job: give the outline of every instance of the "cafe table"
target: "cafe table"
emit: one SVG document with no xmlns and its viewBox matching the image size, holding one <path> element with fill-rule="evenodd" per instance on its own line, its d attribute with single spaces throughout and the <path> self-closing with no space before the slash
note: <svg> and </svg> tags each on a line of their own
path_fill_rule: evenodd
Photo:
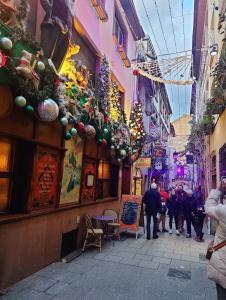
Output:
<svg viewBox="0 0 226 300">
<path fill-rule="evenodd" d="M 95 216 L 93 219 L 96 221 L 100 222 L 102 226 L 105 236 L 106 236 L 107 232 L 107 224 L 108 222 L 112 222 L 114 221 L 114 217 L 113 216 L 103 215 L 97 215 L 99 216 Z"/>
</svg>

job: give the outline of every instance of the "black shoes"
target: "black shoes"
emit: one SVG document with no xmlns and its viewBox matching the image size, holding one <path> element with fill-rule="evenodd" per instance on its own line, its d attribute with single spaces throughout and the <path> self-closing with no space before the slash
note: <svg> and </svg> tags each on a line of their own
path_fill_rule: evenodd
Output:
<svg viewBox="0 0 226 300">
<path fill-rule="evenodd" d="M 156 235 L 152 237 L 154 238 L 152 239 L 158 239 L 158 235 Z"/>
<path fill-rule="evenodd" d="M 167 233 L 169 231 L 166 229 L 164 229 L 161 231 Z"/>
</svg>

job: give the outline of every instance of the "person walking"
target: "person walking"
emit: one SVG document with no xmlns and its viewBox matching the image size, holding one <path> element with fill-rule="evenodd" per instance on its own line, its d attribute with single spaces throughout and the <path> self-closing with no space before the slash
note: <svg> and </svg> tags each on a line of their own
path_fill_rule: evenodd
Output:
<svg viewBox="0 0 226 300">
<path fill-rule="evenodd" d="M 169 234 L 171 234 L 173 233 L 172 226 L 173 218 L 174 220 L 176 229 L 176 233 L 179 237 L 180 233 L 178 229 L 178 223 L 179 207 L 177 199 L 175 190 L 173 188 L 170 195 L 170 196 L 166 203 L 166 205 L 168 209 L 169 221 L 169 225 L 170 231 L 169 229 Z"/>
<path fill-rule="evenodd" d="M 204 205 L 202 204 L 197 203 L 196 199 L 195 201 L 195 209 L 193 213 L 192 214 L 192 223 L 196 233 L 196 238 L 194 239 L 198 242 L 202 242 L 203 240 L 203 235 L 204 235 L 202 231 L 203 227 L 203 225 L 205 217 L 205 212 Z"/>
<path fill-rule="evenodd" d="M 191 238 L 191 233 L 192 215 L 194 214 L 195 208 L 195 201 L 194 199 L 192 190 L 187 190 L 187 194 L 184 200 L 183 205 L 184 216 L 186 221 L 186 225 L 187 229 L 186 238 Z"/>
<path fill-rule="evenodd" d="M 180 233 L 182 233 L 184 230 L 184 206 L 183 206 L 186 195 L 186 192 L 183 190 L 183 186 L 181 185 L 179 185 L 177 190 L 176 193 L 177 200 L 179 208 L 178 221 L 178 228 Z"/>
<path fill-rule="evenodd" d="M 147 239 L 150 240 L 150 232 L 151 216 L 153 219 L 153 239 L 157 239 L 158 238 L 157 231 L 157 213 L 162 211 L 162 207 L 160 194 L 157 190 L 157 184 L 153 182 L 151 185 L 151 188 L 147 191 L 145 193 L 143 200 L 144 209 L 146 213 L 147 225 L 146 230 L 147 228 Z"/>
<path fill-rule="evenodd" d="M 206 202 L 205 207 L 206 214 L 210 217 L 216 220 L 218 223 L 213 243 L 216 248 L 216 245 L 218 249 L 214 251 L 209 262 L 208 267 L 208 278 L 216 282 L 218 300 L 226 300 L 226 183 L 223 178 L 221 181 L 221 186 L 217 189 L 211 190 Z"/>
<path fill-rule="evenodd" d="M 165 225 L 166 221 L 166 214 L 167 210 L 166 203 L 169 197 L 168 193 L 160 189 L 159 190 L 161 198 L 162 208 L 162 209 L 160 213 L 160 215 L 158 221 L 158 227 L 157 232 L 160 232 L 160 225 L 162 222 L 162 232 L 168 232 L 168 230 L 167 230 Z"/>
</svg>

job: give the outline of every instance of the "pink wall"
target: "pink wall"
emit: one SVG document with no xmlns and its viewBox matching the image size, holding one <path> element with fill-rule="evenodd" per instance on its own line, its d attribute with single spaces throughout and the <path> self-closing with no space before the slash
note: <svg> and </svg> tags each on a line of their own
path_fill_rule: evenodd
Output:
<svg viewBox="0 0 226 300">
<path fill-rule="evenodd" d="M 115 8 L 115 4 L 118 6 L 120 14 L 121 15 L 125 25 L 128 32 L 127 47 L 127 55 L 130 60 L 134 59 L 136 54 L 136 43 L 134 40 L 125 16 L 124 10 L 122 8 L 118 0 L 106 0 L 105 8 L 107 12 L 108 16 L 108 22 L 102 22 L 98 17 L 95 10 L 92 5 L 90 0 L 77 0 L 75 3 L 76 26 L 80 27 L 84 34 L 96 49 L 99 55 L 106 55 L 107 58 L 110 64 L 110 67 L 115 76 L 123 88 L 125 92 L 125 110 L 128 115 L 130 111 L 131 103 L 133 97 L 134 77 L 132 73 L 132 69 L 125 67 L 117 50 L 117 46 L 115 43 L 113 36 L 113 24 Z"/>
</svg>

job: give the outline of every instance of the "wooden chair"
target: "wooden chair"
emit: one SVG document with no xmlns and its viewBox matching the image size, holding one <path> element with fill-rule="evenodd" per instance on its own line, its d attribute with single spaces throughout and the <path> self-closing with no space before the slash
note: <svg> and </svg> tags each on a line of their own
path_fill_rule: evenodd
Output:
<svg viewBox="0 0 226 300">
<path fill-rule="evenodd" d="M 110 216 L 114 217 L 113 218 L 113 221 L 106 224 L 107 226 L 107 236 L 109 237 L 118 238 L 116 239 L 120 240 L 120 224 L 118 219 L 118 215 L 116 211 L 113 209 L 106 209 L 105 211 L 104 209 L 103 215 Z"/>
<path fill-rule="evenodd" d="M 82 250 L 83 251 L 85 251 L 85 249 L 91 246 L 94 246 L 99 248 L 101 252 L 102 242 L 103 230 L 101 229 L 94 228 L 90 217 L 89 215 L 85 215 L 86 231 L 86 236 Z"/>
</svg>

